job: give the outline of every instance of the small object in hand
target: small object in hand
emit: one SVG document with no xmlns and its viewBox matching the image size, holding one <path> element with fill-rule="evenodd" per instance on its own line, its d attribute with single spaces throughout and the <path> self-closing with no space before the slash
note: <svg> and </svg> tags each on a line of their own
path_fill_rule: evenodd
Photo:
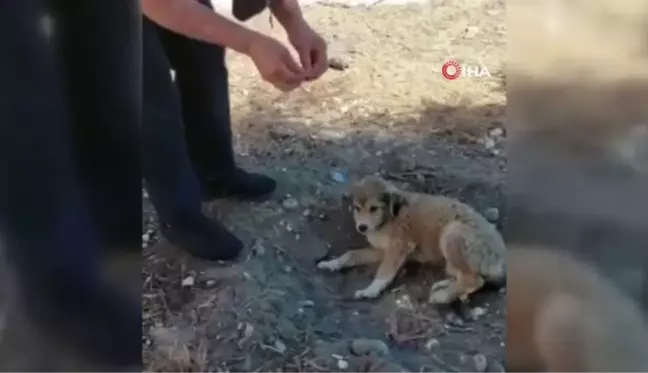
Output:
<svg viewBox="0 0 648 373">
<path fill-rule="evenodd" d="M 348 62 L 336 57 L 333 57 L 328 60 L 328 64 L 329 68 L 339 71 L 343 71 L 347 69 L 349 67 L 349 63 Z"/>
</svg>

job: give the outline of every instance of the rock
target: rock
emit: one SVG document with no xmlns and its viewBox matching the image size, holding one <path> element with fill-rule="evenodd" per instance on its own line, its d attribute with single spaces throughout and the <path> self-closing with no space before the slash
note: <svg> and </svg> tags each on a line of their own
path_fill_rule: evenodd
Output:
<svg viewBox="0 0 648 373">
<path fill-rule="evenodd" d="M 464 31 L 464 38 L 467 39 L 471 39 L 475 37 L 479 32 L 479 28 L 475 26 L 468 26 Z"/>
<path fill-rule="evenodd" d="M 487 312 L 486 308 L 482 307 L 474 307 L 470 312 L 470 317 L 474 320 L 476 320 L 485 315 Z"/>
<path fill-rule="evenodd" d="M 430 351 L 440 346 L 440 342 L 437 339 L 433 338 L 431 339 L 429 339 L 425 344 L 425 349 L 428 351 Z"/>
<path fill-rule="evenodd" d="M 496 144 L 494 139 L 488 137 L 483 140 L 484 147 L 487 149 L 491 149 L 494 148 Z"/>
<path fill-rule="evenodd" d="M 181 285 L 184 287 L 190 287 L 194 285 L 195 283 L 195 278 L 192 276 L 188 276 L 182 280 Z"/>
<path fill-rule="evenodd" d="M 498 138 L 503 136 L 503 130 L 500 128 L 494 128 L 489 131 L 489 135 L 494 138 Z"/>
<path fill-rule="evenodd" d="M 486 356 L 482 354 L 477 354 L 473 356 L 473 360 L 476 372 L 484 372 L 486 371 L 488 366 L 488 362 Z"/>
<path fill-rule="evenodd" d="M 256 240 L 252 248 L 252 251 L 255 255 L 260 256 L 264 255 L 266 251 L 266 250 L 261 240 Z"/>
<path fill-rule="evenodd" d="M 346 70 L 350 65 L 349 62 L 338 57 L 331 57 L 333 58 L 329 58 L 328 63 L 329 68 L 334 69 L 332 70 L 342 71 Z"/>
<path fill-rule="evenodd" d="M 496 207 L 490 207 L 492 208 L 487 208 L 483 213 L 484 217 L 491 222 L 496 222 L 499 220 L 500 214 L 499 209 Z"/>
<path fill-rule="evenodd" d="M 376 339 L 356 339 L 351 342 L 350 349 L 353 354 L 357 356 L 360 356 L 372 354 L 372 353 L 378 356 L 385 356 L 389 355 L 389 349 L 387 345 L 383 341 Z"/>
<path fill-rule="evenodd" d="M 303 307 L 313 307 L 315 306 L 315 302 L 311 300 L 306 300 L 299 302 L 299 305 Z"/>
<path fill-rule="evenodd" d="M 338 359 L 340 360 L 337 360 L 337 367 L 341 370 L 345 370 L 349 368 L 349 364 L 346 360 L 342 359 Z"/>
<path fill-rule="evenodd" d="M 344 183 L 346 182 L 346 178 L 343 173 L 342 173 L 338 171 L 335 171 L 331 173 L 331 178 L 335 181 L 339 183 Z"/>
<path fill-rule="evenodd" d="M 274 346 L 274 350 L 280 354 L 284 354 L 287 349 L 286 345 L 280 340 L 278 338 L 274 343 L 273 348 Z"/>
<path fill-rule="evenodd" d="M 299 204 L 297 200 L 293 198 L 289 197 L 287 198 L 285 198 L 282 202 L 282 206 L 287 209 L 293 209 L 297 207 L 298 207 Z"/>
</svg>

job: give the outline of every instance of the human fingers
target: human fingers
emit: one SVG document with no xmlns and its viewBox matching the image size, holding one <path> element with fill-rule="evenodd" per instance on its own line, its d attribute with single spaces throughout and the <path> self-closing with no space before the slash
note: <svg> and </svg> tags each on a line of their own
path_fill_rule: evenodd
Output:
<svg viewBox="0 0 648 373">
<path fill-rule="evenodd" d="M 311 70 L 309 71 L 308 80 L 316 80 L 324 74 L 328 68 L 328 60 L 326 48 L 326 44 L 322 41 L 313 50 L 311 54 L 312 66 Z"/>
</svg>

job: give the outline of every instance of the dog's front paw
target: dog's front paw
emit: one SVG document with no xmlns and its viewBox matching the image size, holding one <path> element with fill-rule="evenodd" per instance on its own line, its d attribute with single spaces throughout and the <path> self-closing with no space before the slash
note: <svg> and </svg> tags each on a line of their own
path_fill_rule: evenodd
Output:
<svg viewBox="0 0 648 373">
<path fill-rule="evenodd" d="M 373 299 L 377 298 L 381 291 L 371 287 L 367 287 L 367 288 L 359 290 L 357 290 L 354 294 L 354 298 L 357 299 Z"/>
<path fill-rule="evenodd" d="M 323 270 L 327 270 L 333 272 L 338 271 L 342 268 L 341 263 L 338 259 L 331 259 L 333 260 L 322 261 L 318 263 L 317 264 L 317 268 Z"/>
</svg>

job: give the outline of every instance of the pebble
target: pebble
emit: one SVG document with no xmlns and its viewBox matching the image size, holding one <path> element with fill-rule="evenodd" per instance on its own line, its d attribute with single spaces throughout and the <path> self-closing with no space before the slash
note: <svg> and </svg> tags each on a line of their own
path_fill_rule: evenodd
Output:
<svg viewBox="0 0 648 373">
<path fill-rule="evenodd" d="M 483 142 L 486 149 L 491 149 L 495 147 L 495 140 L 491 138 L 485 138 Z"/>
<path fill-rule="evenodd" d="M 331 178 L 335 181 L 339 183 L 345 183 L 346 181 L 346 177 L 342 173 L 338 171 L 335 171 L 331 173 Z"/>
<path fill-rule="evenodd" d="M 475 37 L 479 32 L 479 28 L 475 26 L 470 26 L 465 29 L 464 38 L 467 39 L 471 39 Z"/>
<path fill-rule="evenodd" d="M 282 202 L 282 206 L 287 209 L 293 209 L 297 207 L 298 207 L 299 204 L 297 200 L 293 198 L 289 197 L 287 198 L 285 198 Z"/>
<path fill-rule="evenodd" d="M 215 285 L 215 280 L 210 280 L 212 279 L 206 281 L 206 285 L 209 287 L 211 287 Z"/>
<path fill-rule="evenodd" d="M 266 251 L 265 247 L 263 246 L 262 241 L 258 240 L 256 240 L 256 241 L 252 248 L 252 251 L 255 255 L 260 256 L 264 255 Z"/>
<path fill-rule="evenodd" d="M 293 226 L 289 223 L 286 223 L 285 227 L 287 232 L 293 232 L 294 230 Z"/>
<path fill-rule="evenodd" d="M 437 339 L 433 338 L 432 338 L 425 343 L 425 349 L 429 351 L 430 351 L 440 346 L 440 342 Z"/>
<path fill-rule="evenodd" d="M 487 312 L 486 308 L 482 307 L 474 307 L 470 312 L 470 317 L 474 320 L 476 320 L 485 315 Z"/>
<path fill-rule="evenodd" d="M 280 340 L 276 340 L 274 344 L 274 347 L 277 352 L 281 354 L 285 354 L 284 353 L 287 349 L 286 345 Z"/>
<path fill-rule="evenodd" d="M 473 360 L 476 372 L 484 372 L 487 370 L 488 364 L 486 356 L 482 354 L 477 354 L 473 356 Z"/>
<path fill-rule="evenodd" d="M 341 370 L 345 370 L 349 368 L 349 364 L 346 360 L 342 359 L 338 359 L 340 360 L 337 360 L 337 367 Z"/>
<path fill-rule="evenodd" d="M 182 280 L 181 285 L 184 287 L 190 287 L 194 285 L 195 284 L 195 280 L 193 276 L 188 276 Z"/>
<path fill-rule="evenodd" d="M 491 222 L 495 222 L 499 220 L 500 214 L 499 209 L 496 207 L 492 207 L 486 209 L 483 214 L 485 218 Z"/>
<path fill-rule="evenodd" d="M 299 302 L 300 306 L 305 307 L 313 307 L 315 306 L 315 302 L 311 300 L 306 300 Z"/>
<path fill-rule="evenodd" d="M 385 342 L 377 339 L 356 339 L 351 342 L 350 350 L 353 354 L 359 356 L 368 355 L 373 353 L 379 356 L 387 356 L 389 353 L 389 349 Z"/>
<path fill-rule="evenodd" d="M 495 137 L 495 138 L 504 136 L 503 135 L 503 130 L 500 128 L 492 128 L 489 133 L 491 137 Z"/>
</svg>

